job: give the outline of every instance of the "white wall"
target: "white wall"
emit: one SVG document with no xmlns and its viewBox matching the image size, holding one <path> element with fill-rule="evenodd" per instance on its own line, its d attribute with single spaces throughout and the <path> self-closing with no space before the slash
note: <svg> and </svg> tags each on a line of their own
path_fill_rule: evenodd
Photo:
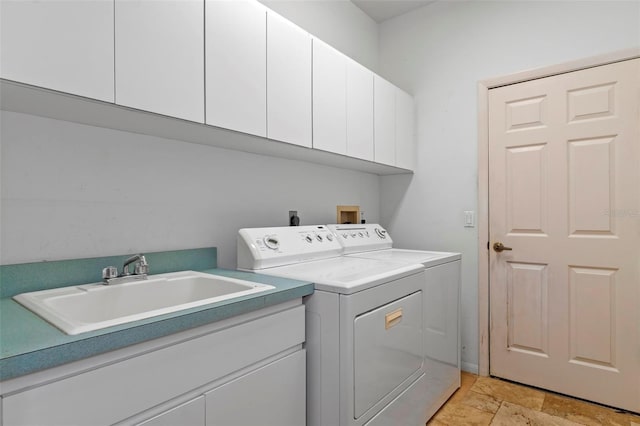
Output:
<svg viewBox="0 0 640 426">
<path fill-rule="evenodd" d="M 0 115 L 1 168 L 0 263 L 6 264 L 213 246 L 218 246 L 219 266 L 236 269 L 236 237 L 239 227 L 286 226 L 290 208 L 298 210 L 302 224 L 335 223 L 337 205 L 360 205 L 371 220 L 378 220 L 379 204 L 379 177 L 371 174 L 215 148 L 206 146 L 3 111 Z"/>
<path fill-rule="evenodd" d="M 373 71 L 376 72 L 378 67 L 378 26 L 376 22 L 348 0 L 259 0 L 259 1 L 307 31 Z"/>
<path fill-rule="evenodd" d="M 418 170 L 412 179 L 405 176 L 383 177 L 381 183 L 381 219 L 399 246 L 463 252 L 462 324 L 463 368 L 474 371 L 478 362 L 477 301 L 477 229 L 463 227 L 463 210 L 477 210 L 477 82 L 481 80 L 627 48 L 640 46 L 640 2 L 589 1 L 585 2 L 470 1 L 466 2 L 439 2 L 383 23 L 380 28 L 380 73 L 415 96 L 418 145 Z"/>
</svg>

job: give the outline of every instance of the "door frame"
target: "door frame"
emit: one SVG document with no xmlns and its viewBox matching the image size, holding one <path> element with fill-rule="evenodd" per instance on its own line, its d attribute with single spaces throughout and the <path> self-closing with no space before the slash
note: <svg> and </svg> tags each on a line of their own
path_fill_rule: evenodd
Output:
<svg viewBox="0 0 640 426">
<path fill-rule="evenodd" d="M 488 247 L 489 235 L 489 127 L 488 100 L 489 90 L 498 87 L 580 70 L 636 58 L 640 58 L 640 47 L 613 52 L 536 69 L 528 70 L 504 76 L 482 80 L 478 82 L 478 216 L 478 338 L 479 345 L 478 364 L 479 376 L 488 376 L 490 371 L 489 347 L 490 329 L 489 280 L 489 251 Z"/>
</svg>

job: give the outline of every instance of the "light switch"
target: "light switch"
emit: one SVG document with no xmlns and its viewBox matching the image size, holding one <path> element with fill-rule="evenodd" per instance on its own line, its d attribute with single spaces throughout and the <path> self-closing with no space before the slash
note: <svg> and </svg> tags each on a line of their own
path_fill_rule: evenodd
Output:
<svg viewBox="0 0 640 426">
<path fill-rule="evenodd" d="M 475 215 L 474 211 L 464 211 L 464 227 L 475 227 Z"/>
</svg>

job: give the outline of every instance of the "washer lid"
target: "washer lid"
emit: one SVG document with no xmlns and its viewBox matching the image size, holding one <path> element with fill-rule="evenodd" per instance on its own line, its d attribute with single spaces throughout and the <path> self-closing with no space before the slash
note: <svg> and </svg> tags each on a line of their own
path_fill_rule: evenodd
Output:
<svg viewBox="0 0 640 426">
<path fill-rule="evenodd" d="M 373 259 L 398 262 L 411 263 L 409 264 L 418 263 L 423 264 L 426 268 L 462 259 L 460 253 L 439 252 L 415 250 L 397 249 L 386 249 L 384 250 L 371 251 L 360 253 L 349 254 L 348 257 L 352 257 Z"/>
<path fill-rule="evenodd" d="M 344 294 L 350 294 L 410 275 L 417 273 L 425 269 L 420 263 L 410 264 L 385 260 L 380 260 L 352 257 L 339 257 L 329 259 L 307 262 L 284 266 L 264 269 L 256 272 L 263 274 L 314 282 L 316 290 L 321 290 Z"/>
</svg>

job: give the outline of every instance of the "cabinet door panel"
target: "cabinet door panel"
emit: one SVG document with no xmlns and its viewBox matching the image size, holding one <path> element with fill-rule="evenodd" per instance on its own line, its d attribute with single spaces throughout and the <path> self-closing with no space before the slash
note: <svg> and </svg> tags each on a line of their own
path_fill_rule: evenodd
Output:
<svg viewBox="0 0 640 426">
<path fill-rule="evenodd" d="M 312 117 L 311 108 L 311 70 L 311 40 L 310 35 L 275 13 L 267 12 L 267 138 L 274 139 L 311 148 L 312 129 L 311 124 Z"/>
<path fill-rule="evenodd" d="M 232 1 L 206 0 L 206 123 L 212 125 L 265 137 L 266 133 L 266 10 L 259 2 L 239 0 Z"/>
<path fill-rule="evenodd" d="M 205 422 L 205 406 L 204 395 L 172 409 L 139 424 L 139 426 L 174 426 L 178 425 L 183 426 L 203 426 Z"/>
<path fill-rule="evenodd" d="M 304 306 L 293 308 L 156 350 L 40 386 L 34 387 L 2 398 L 3 425 L 22 425 L 113 424 L 234 372 L 304 342 Z"/>
<path fill-rule="evenodd" d="M 320 149 L 345 155 L 347 151 L 347 138 L 346 129 L 347 125 L 346 102 L 346 70 L 347 58 L 342 54 L 318 39 L 313 39 L 313 148 Z"/>
<path fill-rule="evenodd" d="M 380 163 L 391 165 L 395 165 L 395 100 L 396 88 L 387 81 L 376 75 L 374 79 L 374 161 Z"/>
<path fill-rule="evenodd" d="M 224 385 L 206 394 L 206 426 L 245 426 L 250 425 L 273 426 L 300 426 L 306 423 L 305 363 L 305 350 L 301 350 L 284 358 L 274 362 Z"/>
<path fill-rule="evenodd" d="M 396 89 L 396 124 L 395 128 L 396 150 L 396 166 L 412 170 L 415 168 L 416 150 L 414 132 L 414 106 L 413 97 L 399 89 Z"/>
<path fill-rule="evenodd" d="M 204 9 L 203 0 L 173 0 L 155 1 L 133 0 L 115 0 L 116 103 L 122 105 L 198 122 L 204 122 Z"/>
<path fill-rule="evenodd" d="M 347 64 L 347 155 L 354 157 L 372 161 L 374 160 L 374 75 L 371 71 L 354 61 L 349 60 Z"/>
<path fill-rule="evenodd" d="M 39 1 L 31 0 L 9 1 L 2 0 L 0 4 L 0 76 L 7 79 L 105 101 L 114 102 L 114 30 L 113 26 L 114 12 L 113 1 L 107 0 L 81 1 Z"/>
</svg>

